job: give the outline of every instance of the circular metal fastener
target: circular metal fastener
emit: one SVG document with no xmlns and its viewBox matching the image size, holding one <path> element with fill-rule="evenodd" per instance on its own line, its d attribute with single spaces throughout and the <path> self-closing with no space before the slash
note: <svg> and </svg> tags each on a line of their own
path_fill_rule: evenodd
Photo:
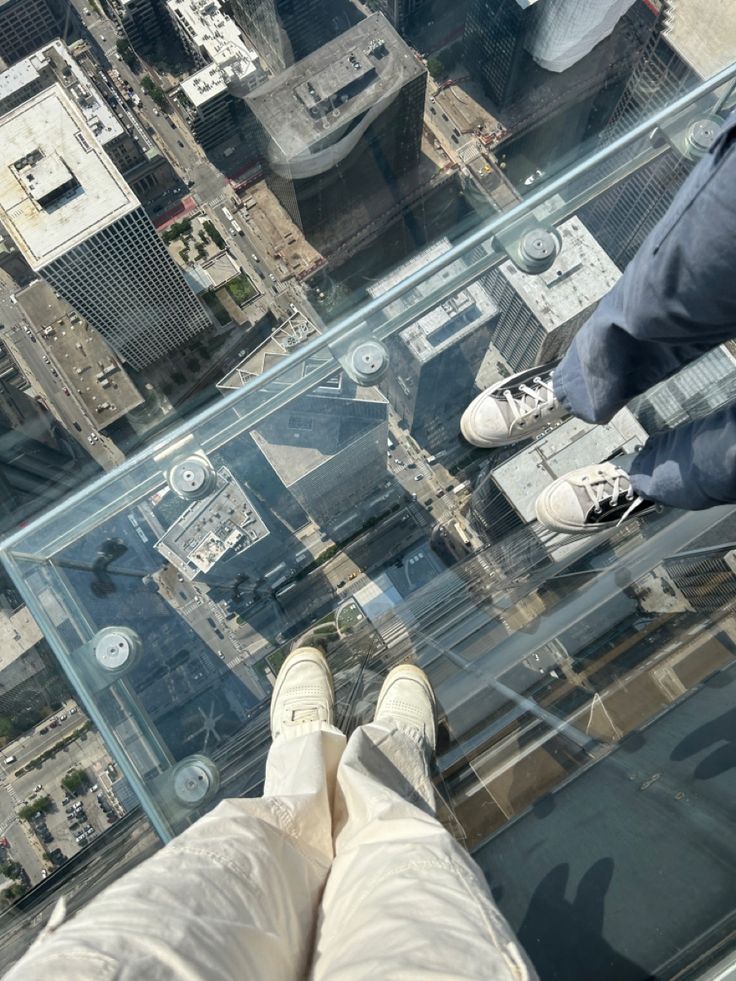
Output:
<svg viewBox="0 0 736 981">
<path fill-rule="evenodd" d="M 702 156 L 710 150 L 718 135 L 719 131 L 719 127 L 716 121 L 706 117 L 694 121 L 688 128 L 686 136 L 686 143 L 689 156 L 698 157 Z"/>
<path fill-rule="evenodd" d="M 347 369 L 348 373 L 355 382 L 361 385 L 368 386 L 374 385 L 383 378 L 388 368 L 389 362 L 389 356 L 386 347 L 377 340 L 368 340 L 357 344 L 349 352 Z"/>
<path fill-rule="evenodd" d="M 172 777 L 174 793 L 179 803 L 189 807 L 197 807 L 214 795 L 219 787 L 219 771 L 213 762 L 207 757 L 200 755 L 196 755 L 180 761 L 174 768 Z"/>
<path fill-rule="evenodd" d="M 126 672 L 135 664 L 139 657 L 142 649 L 141 639 L 137 633 L 130 628 L 124 627 L 110 626 L 98 632 L 93 639 L 94 656 L 99 667 L 109 674 L 122 674 Z"/>
<path fill-rule="evenodd" d="M 540 227 L 526 232 L 521 239 L 518 246 L 518 258 L 516 264 L 524 271 L 531 274 L 537 274 L 545 271 L 552 266 L 560 252 L 561 242 L 559 235 L 555 230 Z"/>
<path fill-rule="evenodd" d="M 199 499 L 208 495 L 213 490 L 216 483 L 216 475 L 214 470 L 207 460 L 197 456 L 192 456 L 180 461 L 172 466 L 167 475 L 167 479 L 170 487 L 179 497 L 186 499 Z"/>
</svg>

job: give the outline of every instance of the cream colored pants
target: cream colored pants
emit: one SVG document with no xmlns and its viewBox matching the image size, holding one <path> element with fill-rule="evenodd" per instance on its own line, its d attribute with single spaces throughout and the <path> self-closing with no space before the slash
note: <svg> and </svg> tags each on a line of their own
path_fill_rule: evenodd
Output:
<svg viewBox="0 0 736 981">
<path fill-rule="evenodd" d="M 66 924 L 56 910 L 43 934 L 6 977 L 15 981 L 202 979 L 209 981 L 275 981 L 309 977 L 334 981 L 441 978 L 524 979 L 535 976 L 492 899 L 480 870 L 435 817 L 433 790 L 424 756 L 413 734 L 375 724 L 358 727 L 347 744 L 342 732 L 324 723 L 308 723 L 297 737 L 275 740 L 268 755 L 264 798 L 226 800 L 151 858 L 103 892 Z"/>
</svg>

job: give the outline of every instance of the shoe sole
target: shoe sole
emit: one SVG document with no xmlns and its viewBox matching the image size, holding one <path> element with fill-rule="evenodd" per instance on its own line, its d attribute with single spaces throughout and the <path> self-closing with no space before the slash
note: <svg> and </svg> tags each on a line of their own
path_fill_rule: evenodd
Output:
<svg viewBox="0 0 736 981">
<path fill-rule="evenodd" d="M 374 714 L 374 719 L 378 715 L 382 701 L 386 693 L 393 682 L 397 677 L 410 677 L 420 683 L 429 696 L 431 702 L 434 720 L 436 729 L 437 721 L 437 711 L 436 698 L 431 684 L 425 672 L 421 669 L 411 664 L 405 663 L 398 665 L 391 669 L 389 673 L 384 680 L 378 697 Z"/>
<path fill-rule="evenodd" d="M 287 677 L 289 665 L 306 654 L 311 655 L 313 660 L 319 662 L 329 680 L 332 697 L 334 704 L 334 680 L 326 658 L 322 651 L 316 648 L 304 647 L 292 651 L 284 661 L 279 670 L 271 698 L 269 717 L 271 733 L 274 727 L 273 714 L 273 707 L 283 686 L 283 680 Z"/>
</svg>

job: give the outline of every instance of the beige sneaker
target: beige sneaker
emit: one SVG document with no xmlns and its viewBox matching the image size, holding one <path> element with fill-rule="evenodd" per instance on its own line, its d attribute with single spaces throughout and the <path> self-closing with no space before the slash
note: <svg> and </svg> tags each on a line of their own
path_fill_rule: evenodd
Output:
<svg viewBox="0 0 736 981">
<path fill-rule="evenodd" d="M 432 687 L 425 673 L 418 667 L 408 664 L 400 664 L 391 670 L 384 681 L 378 697 L 374 718 L 374 722 L 386 724 L 392 723 L 401 728 L 411 728 L 420 731 L 428 750 L 433 752 L 436 745 L 436 702 Z"/>
<path fill-rule="evenodd" d="M 288 737 L 295 728 L 307 722 L 321 721 L 334 725 L 334 688 L 332 674 L 323 653 L 315 648 L 299 648 L 289 654 L 278 673 L 271 700 L 270 719 L 272 738 L 282 735 Z"/>
</svg>

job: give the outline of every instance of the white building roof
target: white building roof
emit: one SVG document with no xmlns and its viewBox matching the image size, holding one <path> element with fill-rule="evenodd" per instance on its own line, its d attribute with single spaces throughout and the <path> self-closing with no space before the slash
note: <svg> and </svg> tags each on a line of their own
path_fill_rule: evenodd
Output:
<svg viewBox="0 0 736 981">
<path fill-rule="evenodd" d="M 4 111 L 3 102 L 47 76 L 53 80 L 54 75 L 83 114 L 88 125 L 103 146 L 123 133 L 123 127 L 91 81 L 70 53 L 66 45 L 61 40 L 56 39 L 15 64 L 0 74 L 0 116 Z"/>
<path fill-rule="evenodd" d="M 80 110 L 67 96 L 57 83 L 0 118 L 0 219 L 33 269 L 38 270 L 139 206 L 139 202 L 90 130 Z M 62 192 L 67 188 L 56 200 L 48 200 L 55 191 Z M 36 161 L 40 164 L 36 174 L 33 165 Z"/>
<path fill-rule="evenodd" d="M 736 4 L 731 0 L 709 0 L 705 8 L 701 0 L 677 0 L 677 4 L 672 4 L 667 14 L 665 36 L 669 44 L 701 78 L 708 79 L 732 62 L 734 58 L 736 31 Z"/>
<path fill-rule="evenodd" d="M 265 77 L 257 52 L 248 46 L 234 20 L 223 12 L 217 0 L 167 0 L 167 5 L 173 19 L 185 31 L 191 42 L 210 63 L 181 84 L 181 89 L 195 107 L 205 103 L 226 90 L 244 95 Z"/>
<path fill-rule="evenodd" d="M 562 237 L 562 246 L 559 256 L 550 269 L 541 274 L 532 275 L 522 272 L 509 259 L 502 263 L 498 268 L 547 332 L 551 332 L 597 302 L 610 290 L 620 277 L 620 270 L 578 218 L 574 217 L 557 227 Z"/>
</svg>

